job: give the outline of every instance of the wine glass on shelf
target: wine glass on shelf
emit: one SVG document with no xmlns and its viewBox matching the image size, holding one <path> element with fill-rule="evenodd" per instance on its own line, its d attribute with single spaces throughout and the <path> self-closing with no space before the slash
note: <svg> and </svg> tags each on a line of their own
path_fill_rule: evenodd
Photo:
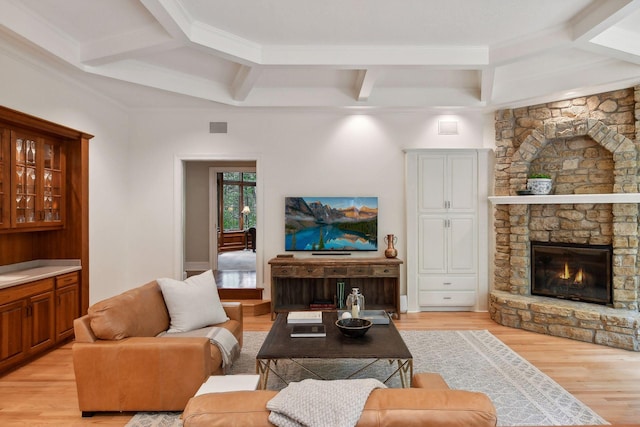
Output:
<svg viewBox="0 0 640 427">
<path fill-rule="evenodd" d="M 33 222 L 34 220 L 35 215 L 33 210 L 31 207 L 31 203 L 32 197 L 31 195 L 27 195 L 25 199 L 26 221 L 29 222 Z"/>
<path fill-rule="evenodd" d="M 21 208 L 21 202 L 23 198 L 22 194 L 18 194 L 17 196 L 16 194 L 16 206 L 17 216 L 16 220 L 19 224 L 20 223 L 24 222 L 24 212 Z"/>
<path fill-rule="evenodd" d="M 31 141 L 32 160 L 32 163 L 36 164 L 36 143 L 35 141 Z"/>
<path fill-rule="evenodd" d="M 21 160 L 21 155 L 23 148 L 23 143 L 22 139 L 16 139 L 16 146 L 17 158 L 17 162 L 20 162 Z"/>
<path fill-rule="evenodd" d="M 23 191 L 23 180 L 24 168 L 22 167 L 18 167 L 16 171 L 18 177 L 17 184 L 17 191 L 18 193 L 22 193 Z"/>
</svg>

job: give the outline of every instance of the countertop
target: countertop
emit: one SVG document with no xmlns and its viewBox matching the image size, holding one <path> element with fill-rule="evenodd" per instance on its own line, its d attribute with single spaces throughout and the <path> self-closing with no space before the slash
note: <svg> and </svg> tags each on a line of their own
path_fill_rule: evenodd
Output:
<svg viewBox="0 0 640 427">
<path fill-rule="evenodd" d="M 0 266 L 0 289 L 48 278 L 75 271 L 82 270 L 80 260 L 70 259 L 63 260 L 36 260 L 15 264 Z"/>
</svg>

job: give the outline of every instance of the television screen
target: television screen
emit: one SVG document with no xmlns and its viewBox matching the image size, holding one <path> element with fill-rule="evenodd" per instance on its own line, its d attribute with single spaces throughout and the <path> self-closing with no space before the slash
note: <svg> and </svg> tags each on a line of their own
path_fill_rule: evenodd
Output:
<svg viewBox="0 0 640 427">
<path fill-rule="evenodd" d="M 377 231 L 378 197 L 285 197 L 285 251 L 377 251 Z"/>
</svg>

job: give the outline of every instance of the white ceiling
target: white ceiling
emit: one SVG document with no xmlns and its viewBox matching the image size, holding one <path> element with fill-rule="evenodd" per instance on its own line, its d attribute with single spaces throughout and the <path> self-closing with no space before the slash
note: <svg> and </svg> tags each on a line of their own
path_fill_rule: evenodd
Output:
<svg viewBox="0 0 640 427">
<path fill-rule="evenodd" d="M 494 109 L 536 103 L 633 86 L 640 83 L 640 0 L 180 0 L 0 0 L 0 29 L 4 47 L 28 55 L 128 107 L 226 105 L 246 107 L 357 107 Z"/>
</svg>

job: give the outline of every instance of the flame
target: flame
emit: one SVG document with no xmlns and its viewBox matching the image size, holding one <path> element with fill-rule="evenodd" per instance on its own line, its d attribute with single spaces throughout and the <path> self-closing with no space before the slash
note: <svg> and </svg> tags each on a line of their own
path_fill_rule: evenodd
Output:
<svg viewBox="0 0 640 427">
<path fill-rule="evenodd" d="M 581 267 L 575 277 L 574 282 L 576 284 L 581 284 L 583 281 L 583 270 Z"/>
<path fill-rule="evenodd" d="M 570 278 L 568 263 L 565 262 L 564 268 L 564 272 L 559 275 L 560 279 L 566 280 Z"/>
</svg>

